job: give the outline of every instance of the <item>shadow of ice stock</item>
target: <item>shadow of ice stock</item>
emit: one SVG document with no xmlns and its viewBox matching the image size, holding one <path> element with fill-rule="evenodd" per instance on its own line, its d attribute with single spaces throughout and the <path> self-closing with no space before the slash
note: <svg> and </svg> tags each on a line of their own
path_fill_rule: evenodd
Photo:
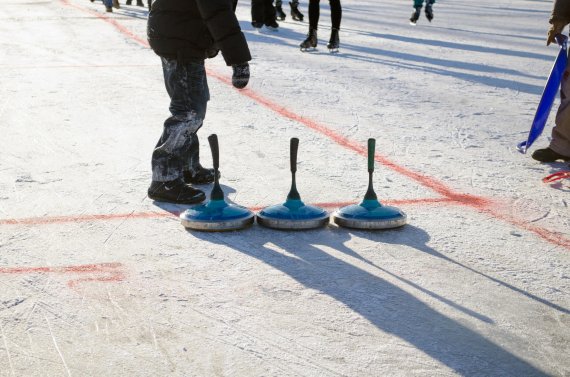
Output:
<svg viewBox="0 0 570 377">
<path fill-rule="evenodd" d="M 390 282 L 342 260 L 322 250 L 319 246 L 324 246 L 358 259 L 456 309 L 487 323 L 493 323 L 491 319 L 455 303 L 389 271 L 372 263 L 344 244 L 354 235 L 377 241 L 379 248 L 383 244 L 406 245 L 455 264 L 497 282 L 498 280 L 478 272 L 448 258 L 426 245 L 430 235 L 418 228 L 408 225 L 401 229 L 379 232 L 354 232 L 331 226 L 318 230 L 299 232 L 285 232 L 262 228 L 258 226 L 239 232 L 221 233 L 188 232 L 193 236 L 206 241 L 226 246 L 260 261 L 286 274 L 304 286 L 322 293 L 342 303 L 380 329 L 403 340 L 462 375 L 473 375 L 544 376 L 548 374 L 496 344 L 469 328 L 433 309 L 408 292 Z M 286 252 L 277 252 L 269 244 L 275 245 Z M 524 294 L 521 290 L 508 286 Z"/>
</svg>

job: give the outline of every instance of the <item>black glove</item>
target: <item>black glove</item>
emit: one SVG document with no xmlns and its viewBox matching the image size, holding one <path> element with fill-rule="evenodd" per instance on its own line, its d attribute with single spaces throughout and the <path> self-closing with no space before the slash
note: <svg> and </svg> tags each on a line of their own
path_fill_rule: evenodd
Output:
<svg viewBox="0 0 570 377">
<path fill-rule="evenodd" d="M 233 70 L 232 81 L 232 85 L 236 88 L 241 89 L 245 88 L 248 83 L 250 76 L 249 65 L 246 61 L 245 63 L 236 64 L 232 65 Z"/>
</svg>

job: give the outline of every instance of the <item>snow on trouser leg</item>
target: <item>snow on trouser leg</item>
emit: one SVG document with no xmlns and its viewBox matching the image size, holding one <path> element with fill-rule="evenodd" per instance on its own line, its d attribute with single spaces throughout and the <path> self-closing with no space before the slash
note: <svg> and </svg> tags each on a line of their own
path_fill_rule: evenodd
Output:
<svg viewBox="0 0 570 377">
<path fill-rule="evenodd" d="M 183 176 L 183 172 L 187 166 L 196 146 L 194 135 L 196 131 L 202 123 L 201 119 L 196 118 L 195 114 L 191 113 L 185 117 L 175 116 L 169 118 L 165 121 L 163 133 L 152 154 L 152 180 L 165 182 L 174 180 Z"/>
<path fill-rule="evenodd" d="M 183 171 L 188 169 L 189 164 L 194 161 L 198 164 L 199 159 L 197 146 L 198 142 L 196 134 L 202 125 L 205 116 L 209 93 L 203 61 L 181 63 L 174 59 L 162 58 L 163 70 L 165 85 L 171 100 L 169 109 L 172 115 L 164 123 L 163 132 L 153 152 L 152 159 L 153 181 L 169 181 L 183 177 Z"/>
</svg>

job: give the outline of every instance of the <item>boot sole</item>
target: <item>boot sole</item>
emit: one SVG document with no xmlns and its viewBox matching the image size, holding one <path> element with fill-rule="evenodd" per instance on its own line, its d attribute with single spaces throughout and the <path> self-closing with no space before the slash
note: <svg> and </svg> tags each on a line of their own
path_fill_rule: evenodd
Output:
<svg viewBox="0 0 570 377">
<path fill-rule="evenodd" d="M 147 195 L 149 198 L 155 201 L 172 203 L 175 204 L 194 204 L 199 203 L 205 200 L 207 196 L 203 193 L 198 194 L 195 196 L 187 200 L 182 201 L 178 200 L 174 200 L 171 198 L 161 197 L 163 196 L 153 194 L 149 192 L 148 191 Z"/>
</svg>

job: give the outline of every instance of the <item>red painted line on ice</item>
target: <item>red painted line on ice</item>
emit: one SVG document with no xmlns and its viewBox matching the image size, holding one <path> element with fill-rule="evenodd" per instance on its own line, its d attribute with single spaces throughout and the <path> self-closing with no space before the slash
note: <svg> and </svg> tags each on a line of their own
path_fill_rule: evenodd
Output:
<svg viewBox="0 0 570 377">
<path fill-rule="evenodd" d="M 12 219 L 8 219 L 0 220 L 0 225 L 44 225 L 64 223 L 87 222 L 113 220 L 151 218 L 176 218 L 181 212 L 152 212 L 126 213 L 91 215 L 69 216 L 49 216 Z M 446 204 L 457 205 L 455 201 L 444 198 L 428 198 L 424 199 L 381 200 L 383 204 L 399 206 L 413 205 Z M 311 203 L 314 205 L 326 208 L 339 208 L 346 205 L 355 204 L 355 202 L 326 202 L 322 203 Z M 264 206 L 248 207 L 252 211 L 258 211 L 266 207 Z"/>
<path fill-rule="evenodd" d="M 118 214 L 100 214 L 72 216 L 52 216 L 36 217 L 16 219 L 8 219 L 0 220 L 0 225 L 38 225 L 77 222 L 85 222 L 105 220 L 112 220 L 130 218 L 136 219 L 137 218 L 151 218 L 168 217 L 171 215 L 167 212 L 139 212 L 141 213 Z"/>
<path fill-rule="evenodd" d="M 92 15 L 103 20 L 108 23 L 112 25 L 119 31 L 131 39 L 146 47 L 150 47 L 146 39 L 141 38 L 130 30 L 105 14 L 80 6 L 70 3 L 69 0 L 59 0 L 65 5 L 74 8 Z"/>
<path fill-rule="evenodd" d="M 570 238 L 544 228 L 532 225 L 498 210 L 496 201 L 483 197 L 462 193 L 455 191 L 436 179 L 411 170 L 395 163 L 383 155 L 376 154 L 375 161 L 414 181 L 440 194 L 445 198 L 458 204 L 473 208 L 479 212 L 488 214 L 498 219 L 534 233 L 546 241 L 570 250 Z M 329 138 L 338 144 L 363 156 L 367 156 L 366 147 L 343 136 L 333 130 L 310 119 L 297 114 L 264 97 L 248 88 L 238 91 L 249 98 L 284 117 L 300 123 Z M 142 46 L 149 47 L 148 42 L 134 34 L 124 26 L 107 16 L 80 6 L 70 4 L 68 0 L 59 0 L 64 4 L 96 16 L 114 26 L 119 32 L 141 44 Z M 209 75 L 231 86 L 231 79 L 211 70 L 207 70 Z"/>
<path fill-rule="evenodd" d="M 75 279 L 68 281 L 68 286 L 73 287 L 82 282 L 96 281 L 101 282 L 117 282 L 125 280 L 125 275 L 122 263 L 101 263 L 99 264 L 91 264 L 70 266 L 52 267 L 0 267 L 0 274 L 32 274 L 36 273 L 47 274 L 72 275 L 76 274 L 81 275 L 94 275 L 83 278 Z"/>
</svg>

